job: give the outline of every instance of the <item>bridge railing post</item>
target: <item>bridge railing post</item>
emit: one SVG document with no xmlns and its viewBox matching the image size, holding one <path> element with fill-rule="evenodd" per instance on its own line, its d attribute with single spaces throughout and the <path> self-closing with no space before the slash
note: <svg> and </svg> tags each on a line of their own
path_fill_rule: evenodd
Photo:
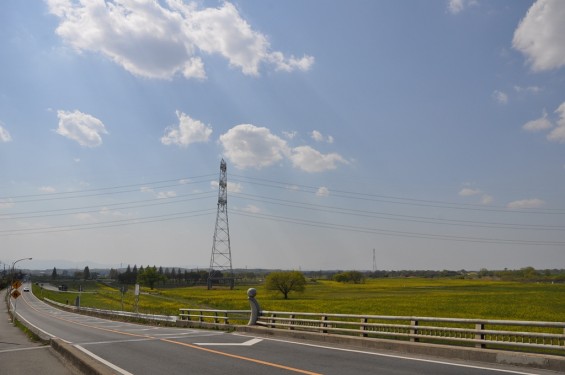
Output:
<svg viewBox="0 0 565 375">
<path fill-rule="evenodd" d="M 481 340 L 482 342 L 485 338 L 485 337 L 484 333 L 480 332 L 476 332 L 475 337 L 476 340 Z M 476 331 L 483 331 L 484 329 L 484 324 L 482 323 L 476 323 L 475 326 Z M 483 343 L 478 343 L 474 345 L 477 348 L 485 348 L 485 344 Z"/>
<path fill-rule="evenodd" d="M 410 325 L 411 325 L 410 334 L 411 335 L 417 335 L 418 333 L 418 329 L 416 328 L 419 324 L 418 320 L 411 320 Z M 419 340 L 419 338 L 411 336 L 410 339 L 411 342 L 418 342 Z"/>
<path fill-rule="evenodd" d="M 328 317 L 325 315 L 324 314 L 321 318 L 321 322 L 320 326 L 322 329 L 322 333 L 327 333 L 329 332 L 325 329 L 322 328 L 327 328 L 327 323 L 324 322 L 328 320 Z"/>
<path fill-rule="evenodd" d="M 368 319 L 366 318 L 362 318 L 361 320 L 361 324 L 360 329 L 362 332 L 361 332 L 360 336 L 363 337 L 368 337 L 368 334 L 362 331 L 365 331 L 367 330 L 366 322 L 367 324 Z"/>
</svg>

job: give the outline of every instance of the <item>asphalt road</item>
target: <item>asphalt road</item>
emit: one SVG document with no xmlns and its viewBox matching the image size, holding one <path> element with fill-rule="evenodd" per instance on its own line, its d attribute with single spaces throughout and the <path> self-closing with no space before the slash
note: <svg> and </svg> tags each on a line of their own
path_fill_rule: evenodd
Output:
<svg viewBox="0 0 565 375">
<path fill-rule="evenodd" d="M 393 354 L 334 347 L 330 345 L 316 345 L 306 342 L 280 340 L 214 331 L 182 328 L 158 327 L 118 322 L 61 311 L 42 302 L 30 293 L 24 293 L 18 302 L 18 312 L 24 320 L 40 329 L 47 335 L 65 340 L 76 347 L 114 367 L 116 373 L 141 375 L 150 374 L 247 374 L 287 374 L 291 373 L 312 374 L 431 374 L 435 375 L 450 374 L 474 375 L 481 374 L 552 374 L 552 372 L 458 362 L 451 363 L 430 358 L 401 356 Z"/>
</svg>

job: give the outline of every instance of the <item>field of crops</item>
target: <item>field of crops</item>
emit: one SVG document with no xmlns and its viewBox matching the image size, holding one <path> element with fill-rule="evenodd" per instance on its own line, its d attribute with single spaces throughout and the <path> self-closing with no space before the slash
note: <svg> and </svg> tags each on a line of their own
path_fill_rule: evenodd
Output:
<svg viewBox="0 0 565 375">
<path fill-rule="evenodd" d="M 323 280 L 308 283 L 305 293 L 291 293 L 288 300 L 284 300 L 281 295 L 265 290 L 263 286 L 253 286 L 258 290 L 257 298 L 263 310 L 333 313 L 471 318 L 543 321 L 565 321 L 565 284 L 509 282 L 482 280 L 398 278 L 394 279 L 371 279 L 362 284 L 347 284 Z M 220 288 L 209 290 L 203 287 L 190 287 L 150 290 L 143 287 L 139 302 L 139 312 L 172 315 L 178 315 L 178 308 L 249 309 L 246 292 L 249 286 L 239 285 L 233 290 Z M 122 296 L 119 289 L 97 283 L 87 287 L 85 292 L 81 293 L 81 305 L 106 309 L 122 310 Z M 42 290 L 34 285 L 34 294 L 62 302 L 73 303 L 78 293 L 71 291 L 66 293 Z M 123 298 L 123 310 L 134 311 L 133 287 L 129 287 Z"/>
</svg>

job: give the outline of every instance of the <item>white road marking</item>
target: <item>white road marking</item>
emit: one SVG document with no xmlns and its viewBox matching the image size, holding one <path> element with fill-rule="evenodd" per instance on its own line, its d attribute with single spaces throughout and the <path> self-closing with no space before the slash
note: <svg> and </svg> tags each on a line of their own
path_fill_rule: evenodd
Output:
<svg viewBox="0 0 565 375">
<path fill-rule="evenodd" d="M 425 359 L 419 358 L 415 358 L 404 356 L 371 352 L 351 349 L 332 347 L 314 344 L 303 343 L 299 342 L 278 339 L 266 338 L 264 340 L 273 341 L 306 346 L 319 348 L 333 350 L 348 352 L 371 355 L 392 358 L 402 359 L 422 362 L 440 364 L 458 367 L 478 369 L 481 370 L 495 371 L 513 374 L 524 375 L 539 375 L 534 373 L 488 367 L 454 363 L 436 360 Z M 237 336 L 248 337 L 250 336 L 238 334 L 233 334 Z"/>
<path fill-rule="evenodd" d="M 18 313 L 17 315 L 18 319 L 20 319 L 26 322 L 28 326 L 30 326 L 43 333 L 48 336 L 52 338 L 56 338 L 56 336 L 40 328 L 33 324 L 23 317 Z"/>
<path fill-rule="evenodd" d="M 259 338 L 258 338 L 254 338 L 242 343 L 195 343 L 195 345 L 206 346 L 252 346 L 264 340 Z"/>
<path fill-rule="evenodd" d="M 42 349 L 49 349 L 49 346 L 40 346 L 36 347 L 30 347 L 24 348 L 10 349 L 0 350 L 0 353 L 14 352 L 21 351 L 35 350 Z"/>
<path fill-rule="evenodd" d="M 96 360 L 103 363 L 119 373 L 123 375 L 133 375 L 133 374 L 123 369 L 104 359 L 98 356 L 79 345 L 75 345 L 75 347 Z"/>
</svg>

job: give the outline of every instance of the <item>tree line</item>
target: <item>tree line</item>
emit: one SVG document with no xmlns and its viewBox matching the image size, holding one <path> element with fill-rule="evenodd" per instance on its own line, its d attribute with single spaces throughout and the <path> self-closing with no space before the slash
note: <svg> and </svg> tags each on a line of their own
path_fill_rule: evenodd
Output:
<svg viewBox="0 0 565 375">
<path fill-rule="evenodd" d="M 157 282 L 170 285 L 187 285 L 206 284 L 209 272 L 205 270 L 189 270 L 178 268 L 167 268 L 152 266 L 144 267 L 140 265 L 139 270 L 136 264 L 132 268 L 129 264 L 125 271 L 121 272 L 115 269 L 111 269 L 109 273 L 109 278 L 117 281 L 122 284 L 134 284 L 140 281 L 139 278 L 143 275 L 158 279 Z"/>
</svg>

